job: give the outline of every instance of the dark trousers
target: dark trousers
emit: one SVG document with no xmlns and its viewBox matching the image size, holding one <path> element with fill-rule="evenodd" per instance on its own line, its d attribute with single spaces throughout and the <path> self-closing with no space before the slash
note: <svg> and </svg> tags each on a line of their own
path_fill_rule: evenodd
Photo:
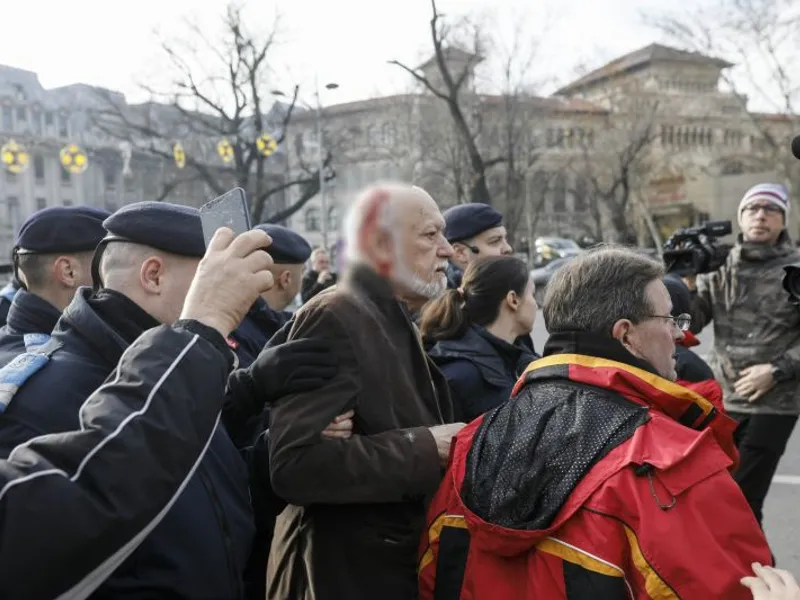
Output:
<svg viewBox="0 0 800 600">
<path fill-rule="evenodd" d="M 730 412 L 730 416 L 739 422 L 734 438 L 740 454 L 740 464 L 733 477 L 741 488 L 759 523 L 763 521 L 763 505 L 779 462 L 798 419 L 795 415 L 746 414 Z"/>
</svg>

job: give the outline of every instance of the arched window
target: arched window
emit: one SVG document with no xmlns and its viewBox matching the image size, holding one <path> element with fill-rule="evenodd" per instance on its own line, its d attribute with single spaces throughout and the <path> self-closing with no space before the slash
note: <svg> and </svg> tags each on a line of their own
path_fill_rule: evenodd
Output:
<svg viewBox="0 0 800 600">
<path fill-rule="evenodd" d="M 321 216 L 320 213 L 320 209 L 316 207 L 308 207 L 305 212 L 305 227 L 306 231 L 311 232 L 315 232 L 320 231 L 321 226 L 320 220 Z"/>
<path fill-rule="evenodd" d="M 339 213 L 338 208 L 335 204 L 328 209 L 328 216 L 327 225 L 328 231 L 338 231 L 339 225 Z"/>
</svg>

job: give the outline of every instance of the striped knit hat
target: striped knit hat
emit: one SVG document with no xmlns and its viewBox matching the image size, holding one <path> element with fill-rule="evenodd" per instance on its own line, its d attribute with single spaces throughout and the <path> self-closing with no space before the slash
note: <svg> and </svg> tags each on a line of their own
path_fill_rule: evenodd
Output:
<svg viewBox="0 0 800 600">
<path fill-rule="evenodd" d="M 762 200 L 770 203 L 780 208 L 783 212 L 785 216 L 788 216 L 790 209 L 789 195 L 786 187 L 781 184 L 764 183 L 753 186 L 745 193 L 739 205 L 738 213 L 740 217 L 743 210 L 751 203 L 755 201 Z"/>
</svg>

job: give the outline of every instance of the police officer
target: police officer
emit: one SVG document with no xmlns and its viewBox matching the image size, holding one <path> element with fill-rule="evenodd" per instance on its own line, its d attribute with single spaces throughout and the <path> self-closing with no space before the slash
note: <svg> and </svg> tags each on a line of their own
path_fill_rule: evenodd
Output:
<svg viewBox="0 0 800 600">
<path fill-rule="evenodd" d="M 311 247 L 302 236 L 283 226 L 271 224 L 261 224 L 256 227 L 267 233 L 272 240 L 269 250 L 274 262 L 271 270 L 275 284 L 253 306 L 240 326 L 232 335 L 232 347 L 236 350 L 241 367 L 247 367 L 258 355 L 273 335 L 293 316 L 285 310 L 299 293 L 303 275 L 304 264 L 311 254 Z"/>
<path fill-rule="evenodd" d="M 0 430 L 0 443 L 16 445 L 42 433 L 68 431 L 80 428 L 79 412 L 87 397 L 111 374 L 127 347 L 146 330 L 177 320 L 201 257 L 206 251 L 198 209 L 159 202 L 143 202 L 124 207 L 103 222 L 108 233 L 98 246 L 92 268 L 99 289 L 81 288 L 63 314 L 48 343 L 0 371 L 0 383 L 6 377 L 18 387 L 5 412 L 12 424 Z M 236 599 L 242 597 L 242 574 L 254 531 L 244 462 L 222 426 L 216 428 L 207 453 L 164 519 L 128 560 L 119 566 L 99 590 L 101 595 Z M 183 443 L 178 434 L 173 443 Z"/>
<path fill-rule="evenodd" d="M 194 473 L 217 424 L 226 377 L 234 361 L 224 339 L 241 319 L 258 294 L 270 285 L 269 256 L 260 250 L 266 242 L 263 232 L 249 232 L 235 239 L 229 230 L 216 233 L 191 285 L 179 319 L 172 327 L 162 326 L 144 333 L 126 351 L 113 379 L 94 392 L 81 411 L 81 429 L 63 435 L 38 437 L 0 460 L 0 531 L 4 532 L 0 552 L 0 596 L 5 600 L 87 597 L 158 526 L 171 503 L 182 493 L 187 479 Z M 48 565 L 44 574 L 30 570 L 36 565 Z M 57 402 L 60 390 L 49 391 Z"/>
<path fill-rule="evenodd" d="M 507 240 L 507 232 L 502 223 L 503 215 L 489 205 L 478 203 L 455 205 L 444 212 L 446 238 L 453 248 L 453 253 L 447 271 L 449 289 L 459 288 L 463 274 L 467 266 L 478 257 L 508 255 L 513 251 Z"/>
<path fill-rule="evenodd" d="M 71 301 L 78 287 L 91 284 L 91 261 L 93 251 L 105 234 L 102 221 L 110 215 L 109 211 L 83 206 L 45 208 L 35 213 L 23 224 L 18 233 L 13 252 L 15 270 L 25 286 L 16 293 L 8 314 L 6 327 L 0 331 L 0 366 L 5 364 L 26 348 L 32 348 L 46 341 L 64 309 Z"/>
</svg>

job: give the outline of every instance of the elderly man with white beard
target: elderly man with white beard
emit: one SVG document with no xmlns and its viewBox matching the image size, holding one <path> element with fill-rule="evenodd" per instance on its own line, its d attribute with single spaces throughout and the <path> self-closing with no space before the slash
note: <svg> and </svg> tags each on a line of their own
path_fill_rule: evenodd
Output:
<svg viewBox="0 0 800 600">
<path fill-rule="evenodd" d="M 437 487 L 448 457 L 451 439 L 464 424 L 452 424 L 452 407 L 446 382 L 425 353 L 408 313 L 446 290 L 445 268 L 453 250 L 444 237 L 444 221 L 434 200 L 421 188 L 398 184 L 372 186 L 354 202 L 346 221 L 347 266 L 338 286 L 318 295 L 298 311 L 288 339 L 322 339 L 330 343 L 338 364 L 338 374 L 320 389 L 282 398 L 271 408 L 269 438 L 272 482 L 276 493 L 291 503 L 278 518 L 268 572 L 268 599 L 349 599 L 409 600 L 417 596 L 416 561 L 427 501 Z M 348 439 L 324 439 L 320 433 L 336 416 L 354 409 L 354 434 Z"/>
</svg>

